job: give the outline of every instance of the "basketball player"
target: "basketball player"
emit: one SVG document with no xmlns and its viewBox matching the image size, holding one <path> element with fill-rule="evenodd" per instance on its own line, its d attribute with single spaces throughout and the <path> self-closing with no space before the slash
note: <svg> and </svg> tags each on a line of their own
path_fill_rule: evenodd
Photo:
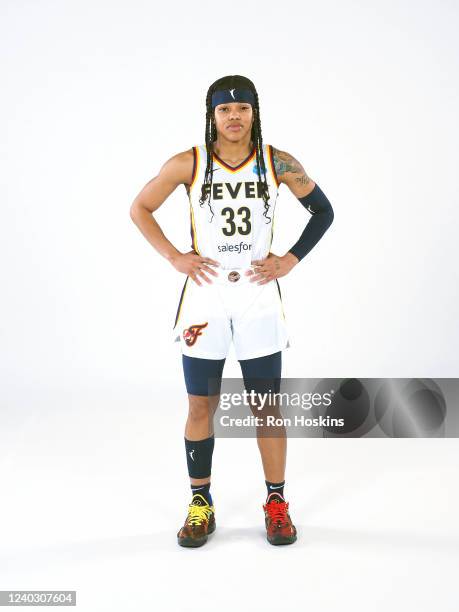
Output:
<svg viewBox="0 0 459 612">
<path fill-rule="evenodd" d="M 173 338 L 180 342 L 185 382 L 189 401 L 189 410 L 185 430 L 185 447 L 192 494 L 185 523 L 177 535 L 179 545 L 189 547 L 202 546 L 215 528 L 215 510 L 210 490 L 210 477 L 214 444 L 213 417 L 219 398 L 219 389 L 210 389 L 209 379 L 220 381 L 229 346 L 233 342 L 246 388 L 256 388 L 254 381 L 266 380 L 265 390 L 278 390 L 281 373 L 281 351 L 289 346 L 278 278 L 287 275 L 317 243 L 333 221 L 333 209 L 320 187 L 309 178 L 301 164 L 292 155 L 263 143 L 258 95 L 253 82 L 244 77 L 235 75 L 222 78 L 211 85 L 207 93 L 205 143 L 175 155 L 163 165 L 158 175 L 148 182 L 131 205 L 131 218 L 153 247 L 186 277 L 175 319 Z M 289 514 L 289 504 L 284 497 L 286 450 L 286 435 L 273 437 L 257 435 L 257 441 L 262 460 L 267 491 L 266 501 L 263 505 L 267 538 L 272 545 L 288 544 L 296 541 L 297 533 Z M 270 252 L 275 206 L 279 187 L 283 182 L 312 215 L 297 242 L 282 256 Z M 189 197 L 192 249 L 186 253 L 179 252 L 165 236 L 153 215 L 175 189 L 183 183 Z"/>
</svg>

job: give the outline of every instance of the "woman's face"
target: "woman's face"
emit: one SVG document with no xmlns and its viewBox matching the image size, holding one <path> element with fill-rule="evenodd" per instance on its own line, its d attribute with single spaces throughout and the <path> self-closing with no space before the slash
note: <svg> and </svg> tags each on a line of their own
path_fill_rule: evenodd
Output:
<svg viewBox="0 0 459 612">
<path fill-rule="evenodd" d="M 250 135 L 253 122 L 253 110 L 251 104 L 239 102 L 228 103 L 220 104 L 215 107 L 214 114 L 217 133 L 230 141 L 237 142 L 242 139 L 248 134 Z"/>
</svg>

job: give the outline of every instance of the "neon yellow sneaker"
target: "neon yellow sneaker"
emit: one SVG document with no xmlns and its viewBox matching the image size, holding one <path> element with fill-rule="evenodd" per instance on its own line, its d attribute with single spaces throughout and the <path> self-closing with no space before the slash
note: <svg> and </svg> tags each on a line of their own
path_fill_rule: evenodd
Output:
<svg viewBox="0 0 459 612">
<path fill-rule="evenodd" d="M 214 532 L 216 527 L 215 518 L 215 510 L 214 505 L 210 506 L 205 498 L 197 492 L 193 497 L 189 507 L 187 516 L 184 524 L 177 534 L 178 544 L 185 547 L 198 547 L 204 545 L 207 541 L 208 535 Z"/>
</svg>

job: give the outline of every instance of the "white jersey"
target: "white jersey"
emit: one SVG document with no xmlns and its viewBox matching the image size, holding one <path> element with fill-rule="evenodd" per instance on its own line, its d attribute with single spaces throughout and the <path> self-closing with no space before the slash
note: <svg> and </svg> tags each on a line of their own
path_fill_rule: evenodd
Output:
<svg viewBox="0 0 459 612">
<path fill-rule="evenodd" d="M 201 256 L 211 258 L 219 262 L 222 269 L 248 268 L 253 260 L 263 259 L 268 255 L 273 237 L 274 213 L 279 184 L 275 173 L 272 146 L 264 144 L 262 150 L 264 158 L 269 197 L 269 208 L 264 216 L 265 206 L 258 178 L 255 147 L 249 156 L 236 167 L 231 167 L 214 153 L 212 188 L 210 203 L 208 197 L 203 205 L 199 203 L 207 162 L 206 145 L 193 146 L 194 164 L 192 180 L 189 191 L 192 248 Z M 260 168 L 262 181 L 265 176 Z"/>
</svg>

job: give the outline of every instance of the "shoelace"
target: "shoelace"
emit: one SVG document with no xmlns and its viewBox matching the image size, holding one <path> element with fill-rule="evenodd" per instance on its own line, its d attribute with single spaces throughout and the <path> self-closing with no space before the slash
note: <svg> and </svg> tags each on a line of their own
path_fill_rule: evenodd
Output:
<svg viewBox="0 0 459 612">
<path fill-rule="evenodd" d="M 209 520 L 212 510 L 210 506 L 201 506 L 189 504 L 188 518 L 187 522 L 191 525 L 197 525 L 201 524 L 204 520 Z"/>
<path fill-rule="evenodd" d="M 271 520 L 278 523 L 283 524 L 287 524 L 287 514 L 289 503 L 287 502 L 271 502 L 267 504 L 266 503 L 265 507 Z"/>
</svg>

